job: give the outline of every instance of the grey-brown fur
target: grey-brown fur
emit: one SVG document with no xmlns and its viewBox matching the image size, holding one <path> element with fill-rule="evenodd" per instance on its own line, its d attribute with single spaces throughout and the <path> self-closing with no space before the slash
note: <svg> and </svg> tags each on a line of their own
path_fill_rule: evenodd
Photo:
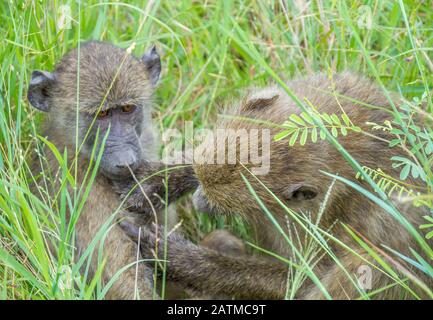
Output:
<svg viewBox="0 0 433 320">
<path fill-rule="evenodd" d="M 99 42 L 81 44 L 80 55 L 77 48 L 65 55 L 55 68 L 54 72 L 38 71 L 33 72 L 28 93 L 29 102 L 35 107 L 48 113 L 43 134 L 55 145 L 61 154 L 67 149 L 68 155 L 68 165 L 72 165 L 76 147 L 75 136 L 78 115 L 78 143 L 83 145 L 77 161 L 77 189 L 79 190 L 90 161 L 92 148 L 96 138 L 97 128 L 101 129 L 96 151 L 100 150 L 102 138 L 111 122 L 111 128 L 101 162 L 100 171 L 115 179 L 122 179 L 130 176 L 128 165 L 135 166 L 142 158 L 151 161 L 156 159 L 154 132 L 151 120 L 151 99 L 160 69 L 160 60 L 154 48 L 139 59 L 122 49 L 110 44 Z M 87 200 L 75 227 L 77 251 L 77 256 L 86 249 L 100 228 L 119 208 L 120 202 L 112 187 L 112 183 L 100 172 L 96 177 Z M 122 231 L 118 226 L 114 224 L 106 236 L 103 254 L 106 260 L 103 278 L 105 285 L 119 269 L 137 260 L 137 246 Z M 141 299 L 152 299 L 152 273 L 150 268 L 140 263 L 137 280 L 135 265 L 122 273 L 105 297 L 109 299 L 134 299 L 137 293 Z M 41 168 L 39 159 L 34 160 L 35 174 L 41 172 L 52 180 L 47 182 L 49 191 L 53 197 L 60 186 L 59 175 L 59 165 L 53 154 L 45 148 L 46 163 Z M 98 110 L 109 110 L 119 118 L 118 129 L 113 125 L 113 121 L 99 119 L 91 126 Z M 119 107 L 133 104 L 136 108 L 131 115 L 121 114 Z M 90 272 L 95 272 L 98 249 L 94 253 Z M 128 137 L 124 136 L 123 130 L 130 120 L 131 131 Z M 78 102 L 79 108 L 77 113 L 77 90 L 78 64 L 80 81 Z M 38 185 L 44 189 L 44 183 L 41 178 Z M 122 158 L 125 153 L 131 154 L 129 158 Z M 112 166 L 116 160 L 120 165 Z M 85 138 L 90 127 L 90 134 Z M 35 186 L 35 193 L 39 192 Z"/>
<path fill-rule="evenodd" d="M 392 138 L 387 132 L 373 131 L 367 122 L 383 123 L 391 117 L 385 110 L 368 108 L 366 104 L 390 110 L 390 102 L 375 84 L 353 73 L 334 74 L 332 79 L 322 74 L 288 82 L 288 86 L 301 101 L 307 99 L 321 113 L 336 114 L 341 118 L 342 108 L 354 124 L 380 139 L 360 133 L 349 132 L 347 136 L 339 136 L 338 141 L 361 165 L 388 170 L 388 174 L 398 177 L 398 172 L 392 169 L 390 157 L 404 152 L 397 148 L 390 149 L 386 141 Z M 287 266 L 279 262 L 249 257 L 230 257 L 191 243 L 178 234 L 171 234 L 168 239 L 168 277 L 196 290 L 203 290 L 212 295 L 227 295 L 239 298 L 284 298 L 286 290 Z M 414 270 L 383 248 L 385 245 L 411 257 L 410 248 L 419 248 L 414 240 L 400 223 L 367 198 L 345 184 L 336 181 L 319 224 L 322 230 L 329 230 L 336 238 L 345 243 L 360 256 L 354 255 L 330 240 L 329 246 L 348 273 L 353 276 L 361 265 L 376 264 L 368 253 L 356 243 L 343 227 L 342 223 L 348 225 L 375 246 L 386 252 L 431 288 L 432 284 L 420 271 Z M 269 174 L 257 177 L 280 199 L 294 211 L 308 213 L 315 222 L 326 193 L 333 180 L 319 171 L 326 171 L 354 181 L 356 173 L 338 151 L 326 141 L 307 142 L 305 146 L 296 145 L 289 148 L 287 139 L 271 142 L 271 168 Z M 285 229 L 287 214 L 268 192 L 239 164 L 233 165 L 194 165 L 195 174 L 200 183 L 200 188 L 195 197 L 198 203 L 210 207 L 212 211 L 233 214 L 240 214 L 252 225 L 261 246 L 281 256 L 293 259 L 293 252 L 247 189 L 240 172 L 246 176 L 254 189 L 281 226 Z M 281 88 L 273 87 L 262 89 L 253 89 L 239 102 L 229 109 L 230 114 L 255 119 L 259 119 L 281 124 L 293 113 L 299 114 L 300 110 Z M 315 273 L 333 299 L 353 299 L 361 296 L 344 271 L 327 254 L 314 268 Z M 402 205 L 396 198 L 394 204 L 414 227 L 422 223 L 423 210 Z M 323 299 L 325 295 L 308 279 L 297 293 L 297 299 Z M 224 119 L 217 124 L 218 128 L 263 128 L 266 126 L 251 122 L 233 119 Z M 372 289 L 379 289 L 393 283 L 385 274 L 372 267 Z M 385 299 L 404 298 L 403 290 L 397 285 L 376 294 L 373 298 Z M 150 244 L 142 246 L 143 254 L 149 254 L 149 249 L 156 240 L 151 232 L 144 232 L 142 243 Z M 136 227 L 127 224 L 125 228 L 130 235 L 136 236 Z M 411 283 L 410 287 L 422 297 L 422 292 Z M 302 239 L 305 233 L 299 226 L 297 230 Z M 416 185 L 420 182 L 410 178 L 407 182 Z M 368 189 L 368 183 L 361 181 L 355 181 Z M 282 129 L 273 128 L 271 137 Z M 400 103 L 395 95 L 391 95 L 395 104 Z"/>
<path fill-rule="evenodd" d="M 199 247 L 209 249 L 216 252 L 221 255 L 228 256 L 235 258 L 241 257 L 246 255 L 246 250 L 245 245 L 242 240 L 226 230 L 222 229 L 216 229 L 205 236 L 199 243 Z M 165 297 L 167 299 L 195 299 L 197 300 L 232 299 L 233 297 L 229 295 L 211 295 L 208 290 L 203 290 L 203 288 L 197 287 L 185 286 L 183 282 L 172 281 L 167 283 L 167 293 Z M 147 233 L 147 229 L 145 226 L 142 232 Z M 122 225 L 126 225 L 124 221 Z M 154 239 L 150 242 L 154 243 Z"/>
</svg>

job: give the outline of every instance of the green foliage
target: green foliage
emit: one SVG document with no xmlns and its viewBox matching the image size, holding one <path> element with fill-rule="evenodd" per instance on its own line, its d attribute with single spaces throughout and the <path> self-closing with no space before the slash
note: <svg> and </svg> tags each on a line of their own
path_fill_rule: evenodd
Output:
<svg viewBox="0 0 433 320">
<path fill-rule="evenodd" d="M 424 224 L 423 223 L 420 227 L 420 229 L 433 229 L 433 218 L 432 216 L 424 216 L 425 220 L 426 220 L 430 223 Z M 426 238 L 429 239 L 431 239 L 433 236 L 433 230 L 431 230 L 426 234 Z"/>
<path fill-rule="evenodd" d="M 400 146 L 409 151 L 412 156 L 412 159 L 396 156 L 391 159 L 396 162 L 393 165 L 394 168 L 400 168 L 400 179 L 404 180 L 410 175 L 415 179 L 419 178 L 427 183 L 427 178 L 431 173 L 431 165 L 433 158 L 433 132 L 431 127 L 426 126 L 420 127 L 419 124 L 420 111 L 422 106 L 426 104 L 427 95 L 425 92 L 421 98 L 415 97 L 412 102 L 407 102 L 401 105 L 399 115 L 390 126 L 390 132 L 395 135 L 395 139 L 390 141 L 390 147 Z M 416 124 L 414 118 L 418 120 Z M 431 123 L 431 119 L 427 121 Z"/>
<path fill-rule="evenodd" d="M 371 123 L 373 129 L 391 132 L 394 137 L 389 143 L 389 148 L 400 148 L 405 151 L 405 155 L 398 156 L 394 156 L 390 159 L 393 161 L 392 168 L 399 170 L 399 175 L 400 183 L 408 179 L 408 177 L 421 180 L 424 184 L 423 193 L 419 192 L 415 194 L 410 190 L 399 190 L 406 192 L 413 200 L 415 205 L 424 205 L 433 210 L 432 194 L 433 184 L 433 175 L 432 171 L 433 157 L 433 131 L 431 126 L 433 119 L 432 114 L 424 111 L 427 101 L 428 96 L 426 92 L 420 98 L 415 97 L 410 101 L 404 101 L 394 115 L 393 121 L 382 124 Z M 383 186 L 387 187 L 394 186 L 398 189 L 399 187 L 390 182 L 384 176 Z M 377 172 L 372 172 L 377 178 Z"/>
<path fill-rule="evenodd" d="M 407 185 L 403 185 L 404 182 L 400 181 L 385 173 L 379 168 L 378 169 L 374 169 L 363 166 L 362 168 L 365 173 L 370 176 L 372 180 L 376 183 L 377 187 L 379 188 L 390 197 L 395 195 L 401 199 L 405 198 L 412 199 L 413 205 L 417 207 L 424 205 L 429 207 L 430 203 L 423 200 L 419 197 L 421 192 L 416 192 L 412 189 L 408 188 L 415 188 L 415 186 Z M 359 171 L 356 175 L 356 179 L 364 179 Z"/>
<path fill-rule="evenodd" d="M 326 132 L 317 125 L 314 122 L 311 116 L 305 112 L 301 112 L 299 116 L 295 114 L 290 115 L 289 119 L 285 121 L 281 126 L 285 129 L 274 136 L 274 140 L 278 141 L 286 138 L 289 139 L 289 146 L 293 146 L 299 140 L 300 145 L 305 145 L 309 135 L 312 142 L 316 144 L 318 137 L 322 140 L 326 140 Z M 319 114 L 315 112 L 316 115 L 324 121 L 325 127 L 329 129 L 334 137 L 337 138 L 340 132 L 344 136 L 348 135 L 348 131 L 360 132 L 361 128 L 353 124 L 345 113 L 341 114 L 341 119 L 335 114 L 328 115 L 327 113 Z"/>
</svg>

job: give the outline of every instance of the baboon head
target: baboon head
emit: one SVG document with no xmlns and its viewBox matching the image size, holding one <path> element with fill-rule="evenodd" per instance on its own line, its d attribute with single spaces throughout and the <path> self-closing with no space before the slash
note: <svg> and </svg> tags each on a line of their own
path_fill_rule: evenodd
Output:
<svg viewBox="0 0 433 320">
<path fill-rule="evenodd" d="M 297 150 L 289 150 L 287 142 L 282 143 L 274 141 L 273 136 L 279 131 L 261 122 L 274 123 L 281 123 L 284 116 L 278 108 L 281 108 L 279 93 L 275 92 L 267 92 L 253 94 L 235 104 L 235 108 L 218 120 L 214 136 L 220 135 L 224 132 L 228 133 L 224 145 L 212 145 L 203 149 L 207 152 L 215 152 L 215 163 L 225 149 L 225 160 L 228 161 L 229 149 L 236 148 L 236 163 L 196 164 L 194 169 L 200 185 L 193 197 L 194 205 L 201 211 L 208 212 L 249 215 L 253 212 L 261 211 L 260 205 L 248 189 L 245 180 L 248 182 L 267 207 L 281 210 L 270 192 L 266 191 L 261 182 L 280 199 L 291 207 L 300 207 L 311 205 L 322 189 L 313 182 L 308 181 L 308 174 L 302 175 L 302 169 L 308 166 L 306 158 L 296 156 Z M 251 151 L 257 152 L 262 158 L 269 157 L 269 171 L 254 176 L 251 169 L 258 164 L 251 163 Z M 258 131 L 258 139 L 257 143 L 251 140 L 252 129 Z M 247 151 L 244 155 L 245 162 L 240 161 L 241 153 Z M 249 141 L 242 141 L 241 136 L 246 136 Z M 238 133 L 233 137 L 229 137 L 230 133 Z M 265 135 L 263 130 L 268 130 L 269 134 Z M 250 149 L 257 146 L 257 150 Z M 268 144 L 268 149 L 264 146 Z"/>
<path fill-rule="evenodd" d="M 160 74 L 161 66 L 159 56 L 154 46 L 140 58 L 136 58 L 129 52 L 110 44 L 92 41 L 84 44 L 65 55 L 55 68 L 54 72 L 33 71 L 28 91 L 28 99 L 32 106 L 49 114 L 47 127 L 49 137 L 62 147 L 68 147 L 74 152 L 77 141 L 80 152 L 80 156 L 89 159 L 98 155 L 105 139 L 105 143 L 100 165 L 102 172 L 111 178 L 122 177 L 130 173 L 129 168 L 134 169 L 142 158 L 146 156 L 141 143 L 147 128 L 150 124 L 151 110 L 151 97 Z"/>
<path fill-rule="evenodd" d="M 255 148 L 252 140 L 242 145 L 241 140 L 229 145 L 237 148 L 237 162 L 233 164 L 226 163 L 210 164 L 194 164 L 194 170 L 200 184 L 193 198 L 195 205 L 200 211 L 234 213 L 249 216 L 255 212 L 263 212 L 263 204 L 272 212 L 286 214 L 284 205 L 298 212 L 317 214 L 333 179 L 322 172 L 334 173 L 350 179 L 354 178 L 356 173 L 333 146 L 325 140 L 318 139 L 313 143 L 309 135 L 303 146 L 297 141 L 293 146 L 289 146 L 289 139 L 275 140 L 275 135 L 283 130 L 281 126 L 292 114 L 301 114 L 299 109 L 282 89 L 273 88 L 263 90 L 256 90 L 230 108 L 230 113 L 219 120 L 216 125 L 217 129 L 243 130 L 247 134 L 254 129 L 260 132 L 263 128 L 270 130 L 269 139 L 269 171 L 254 177 L 251 173 L 251 151 L 243 164 L 238 160 L 242 157 L 239 150 Z M 377 110 L 370 111 L 355 105 L 349 100 L 336 101 L 332 94 L 302 89 L 310 84 L 325 90 L 326 78 L 319 79 L 314 83 L 303 83 L 297 94 L 301 101 L 305 96 L 319 111 L 340 116 L 342 107 L 357 126 L 363 126 L 367 130 L 365 123 L 371 120 L 373 115 L 376 121 L 381 121 Z M 379 151 L 384 145 L 356 132 L 349 132 L 347 136 L 341 135 L 338 140 L 350 154 L 367 166 L 374 166 L 385 161 L 389 155 Z M 328 208 L 333 207 L 333 211 L 344 211 L 360 199 L 353 196 L 353 189 L 342 183 L 336 182 L 328 198 Z M 361 89 L 359 95 L 374 98 L 371 104 L 379 103 L 375 91 L 369 90 L 367 96 Z M 220 147 L 214 143 L 202 149 L 217 153 L 227 146 Z M 263 143 L 259 138 L 259 154 L 264 152 Z M 343 77 L 340 82 L 346 86 L 347 82 Z M 356 99 L 356 89 L 353 94 Z M 257 194 L 254 196 L 251 189 Z M 250 189 L 245 180 L 250 184 Z M 356 205 L 362 205 L 361 201 Z M 261 205 L 257 199 L 261 200 Z"/>
</svg>

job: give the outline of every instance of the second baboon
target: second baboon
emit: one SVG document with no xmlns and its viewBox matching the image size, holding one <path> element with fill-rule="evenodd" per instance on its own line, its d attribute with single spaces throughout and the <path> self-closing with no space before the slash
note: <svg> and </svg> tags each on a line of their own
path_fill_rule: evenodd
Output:
<svg viewBox="0 0 433 320">
<path fill-rule="evenodd" d="M 90 161 L 94 163 L 102 147 L 102 141 L 106 138 L 98 173 L 82 210 L 75 225 L 77 255 L 85 251 L 100 229 L 113 215 L 120 206 L 119 198 L 113 190 L 109 179 L 123 179 L 131 176 L 130 171 L 136 169 L 142 160 L 156 160 L 156 152 L 151 115 L 152 95 L 160 73 L 160 58 L 154 47 L 140 58 L 136 58 L 129 52 L 110 44 L 95 41 L 86 43 L 66 54 L 56 66 L 54 72 L 33 71 L 28 91 L 28 99 L 33 107 L 48 113 L 43 134 L 54 144 L 61 154 L 67 151 L 69 165 L 73 165 L 75 158 L 75 151 L 78 150 L 76 187 L 78 191 L 86 176 Z M 137 246 L 122 231 L 117 225 L 112 225 L 104 240 L 103 256 L 106 262 L 102 280 L 106 285 L 121 268 L 134 263 L 137 258 Z M 140 264 L 140 268 L 131 267 L 121 274 L 106 295 L 107 299 L 133 299 L 137 296 L 143 299 L 152 299 L 152 275 L 150 267 Z M 53 198 L 62 184 L 59 178 L 61 166 L 53 153 L 45 149 L 46 165 L 39 159 L 34 161 L 34 172 L 41 177 L 38 185 L 43 188 L 46 184 Z M 95 273 L 99 244 L 95 248 L 90 271 Z M 44 191 L 35 189 L 35 193 Z M 45 183 L 41 182 L 45 176 Z"/>
<path fill-rule="evenodd" d="M 217 125 L 218 129 L 247 129 L 270 129 L 270 169 L 268 173 L 253 178 L 250 171 L 254 164 L 238 162 L 234 164 L 194 164 L 194 174 L 200 185 L 194 197 L 197 205 L 212 212 L 243 215 L 253 228 L 260 246 L 305 268 L 296 252 L 302 250 L 302 241 L 288 241 L 289 229 L 295 238 L 304 239 L 307 234 L 317 234 L 317 230 L 305 221 L 317 223 L 326 242 L 318 253 L 318 259 L 309 271 L 311 275 L 296 292 L 297 299 L 356 299 L 365 291 L 372 293 L 372 298 L 387 299 L 404 298 L 411 289 L 414 297 L 422 297 L 422 290 L 412 282 L 408 283 L 393 279 L 397 275 L 383 271 L 366 247 L 372 246 L 381 252 L 381 258 L 397 267 L 405 277 L 421 279 L 431 286 L 431 281 L 421 272 L 392 253 L 387 247 L 411 258 L 411 249 L 419 249 L 419 243 L 397 219 L 349 185 L 332 178 L 322 172 L 335 174 L 371 190 L 367 182 L 355 179 L 356 173 L 339 151 L 326 140 L 310 139 L 289 146 L 288 139 L 273 140 L 273 136 L 282 131 L 281 125 L 294 113 L 299 117 L 294 120 L 302 123 L 300 109 L 284 90 L 275 86 L 264 89 L 254 89 L 227 112 L 231 117 L 224 117 Z M 391 157 L 405 152 L 398 148 L 390 148 L 388 144 L 392 137 L 388 131 L 372 131 L 372 123 L 381 124 L 390 119 L 390 104 L 399 105 L 399 100 L 391 94 L 392 103 L 375 84 L 357 75 L 348 72 L 330 77 L 322 74 L 288 82 L 288 86 L 298 98 L 314 108 L 319 115 L 326 114 L 338 119 L 346 131 L 338 136 L 339 143 L 364 167 L 386 169 L 389 176 L 398 176 L 398 172 L 392 165 Z M 280 262 L 250 257 L 230 257 L 192 243 L 177 233 L 168 235 L 167 276 L 188 287 L 214 295 L 223 295 L 254 299 L 281 299 L 285 297 L 288 283 L 288 265 Z M 400 210 L 406 222 L 416 227 L 422 223 L 422 210 L 403 203 L 394 194 L 393 205 Z M 142 230 L 142 255 L 148 255 L 155 244 L 163 249 L 164 241 L 156 239 L 152 231 Z M 361 270 L 368 270 L 369 283 L 362 287 L 355 276 Z M 132 237 L 137 238 L 137 226 L 125 223 L 124 228 Z M 202 149 L 215 153 L 223 151 L 213 143 Z M 421 183 L 410 176 L 406 182 L 416 186 Z M 360 240 L 356 241 L 347 230 L 352 230 Z M 180 189 L 184 189 L 181 178 L 177 183 Z M 240 149 L 250 147 L 236 142 Z M 270 219 L 264 211 L 270 212 L 275 220 Z M 331 118 L 329 129 L 337 122 Z M 277 232 L 276 222 L 284 232 Z M 136 192 L 134 203 L 139 203 Z M 290 214 L 289 208 L 299 215 Z M 408 286 L 404 291 L 399 285 Z M 359 241 L 368 245 L 361 246 Z"/>
</svg>

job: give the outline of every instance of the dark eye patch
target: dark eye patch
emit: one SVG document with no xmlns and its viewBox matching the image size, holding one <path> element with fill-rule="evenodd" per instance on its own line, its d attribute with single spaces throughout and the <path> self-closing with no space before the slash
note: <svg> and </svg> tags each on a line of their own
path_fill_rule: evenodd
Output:
<svg viewBox="0 0 433 320">
<path fill-rule="evenodd" d="M 102 110 L 100 111 L 96 114 L 97 118 L 101 119 L 103 118 L 107 118 L 109 115 L 110 117 L 111 111 L 110 109 L 107 110 Z"/>
<path fill-rule="evenodd" d="M 126 104 L 128 105 L 124 105 L 120 107 L 120 110 L 124 113 L 130 113 L 136 110 L 136 105 L 130 104 Z"/>
</svg>

